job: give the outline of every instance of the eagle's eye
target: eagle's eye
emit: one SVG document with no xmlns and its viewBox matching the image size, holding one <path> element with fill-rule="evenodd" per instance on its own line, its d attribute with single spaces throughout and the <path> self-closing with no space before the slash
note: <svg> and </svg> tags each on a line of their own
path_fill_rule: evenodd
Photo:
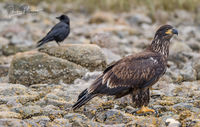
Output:
<svg viewBox="0 0 200 127">
<path fill-rule="evenodd" d="M 165 33 L 165 34 L 170 35 L 172 34 L 172 29 L 167 29 Z"/>
</svg>

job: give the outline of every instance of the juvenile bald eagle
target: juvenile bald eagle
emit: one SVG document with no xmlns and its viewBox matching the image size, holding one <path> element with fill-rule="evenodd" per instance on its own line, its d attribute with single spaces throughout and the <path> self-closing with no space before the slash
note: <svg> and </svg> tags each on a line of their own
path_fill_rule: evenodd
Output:
<svg viewBox="0 0 200 127">
<path fill-rule="evenodd" d="M 124 58 L 118 61 L 104 70 L 103 74 L 98 77 L 93 83 L 90 87 L 81 92 L 76 103 L 72 107 L 74 110 L 81 107 L 83 105 L 93 98 L 99 95 L 114 95 L 116 99 L 124 96 L 130 94 L 132 95 L 132 100 L 135 107 L 142 108 L 136 113 L 153 112 L 155 110 L 147 108 L 150 98 L 150 94 L 149 88 L 158 81 L 161 76 L 166 72 L 167 64 L 167 57 L 168 59 L 170 41 L 173 35 L 176 34 L 178 35 L 178 31 L 169 25 L 165 25 L 160 27 L 157 31 L 151 44 L 147 49 L 140 53 L 131 55 Z"/>
</svg>

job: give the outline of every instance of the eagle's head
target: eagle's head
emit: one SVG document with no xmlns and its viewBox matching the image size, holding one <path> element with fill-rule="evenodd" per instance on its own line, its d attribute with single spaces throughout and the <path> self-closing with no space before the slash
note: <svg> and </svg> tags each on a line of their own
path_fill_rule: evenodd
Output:
<svg viewBox="0 0 200 127">
<path fill-rule="evenodd" d="M 173 36 L 174 34 L 178 35 L 178 31 L 171 26 L 172 25 L 164 25 L 160 27 L 156 32 L 154 39 L 157 38 L 161 39 L 161 40 L 165 39 L 163 40 L 170 40 Z"/>
<path fill-rule="evenodd" d="M 164 25 L 162 26 L 157 30 L 154 38 L 150 47 L 151 50 L 155 52 L 160 53 L 167 57 L 169 53 L 169 50 L 170 40 L 175 34 L 178 35 L 178 31 L 175 29 L 170 25 Z"/>
<path fill-rule="evenodd" d="M 69 25 L 70 21 L 69 17 L 65 15 L 62 15 L 58 17 L 55 17 L 60 20 L 62 22 L 64 22 Z"/>
</svg>

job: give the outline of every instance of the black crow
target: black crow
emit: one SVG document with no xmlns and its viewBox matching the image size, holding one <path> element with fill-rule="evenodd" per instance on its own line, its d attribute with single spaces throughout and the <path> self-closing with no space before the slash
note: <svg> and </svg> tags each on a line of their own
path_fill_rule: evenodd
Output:
<svg viewBox="0 0 200 127">
<path fill-rule="evenodd" d="M 38 42 L 37 47 L 39 47 L 44 44 L 48 42 L 53 41 L 54 41 L 54 39 L 59 46 L 59 42 L 65 41 L 63 40 L 69 35 L 70 31 L 70 21 L 69 17 L 65 15 L 61 15 L 60 17 L 55 17 L 61 21 L 57 24 L 49 31 L 45 37 Z"/>
</svg>

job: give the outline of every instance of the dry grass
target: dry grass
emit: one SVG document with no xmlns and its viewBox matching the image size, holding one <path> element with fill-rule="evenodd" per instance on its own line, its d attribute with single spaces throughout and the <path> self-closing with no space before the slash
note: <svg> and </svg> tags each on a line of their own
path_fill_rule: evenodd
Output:
<svg viewBox="0 0 200 127">
<path fill-rule="evenodd" d="M 80 9 L 84 8 L 86 11 L 91 12 L 98 10 L 110 11 L 119 12 L 128 11 L 134 8 L 142 6 L 146 6 L 149 10 L 150 8 L 151 13 L 154 13 L 157 9 L 161 9 L 169 11 L 173 11 L 176 9 L 184 9 L 190 11 L 196 11 L 199 6 L 200 8 L 200 0 L 63 0 L 55 1 L 51 0 L 47 0 L 45 1 L 52 4 L 52 2 L 55 3 L 55 2 L 59 4 L 62 3 L 71 3 L 75 9 Z M 40 3 L 42 1 L 40 0 L 15 0 L 15 2 L 22 3 L 27 3 L 36 5 Z M 0 0 L 0 2 L 6 1 L 7 2 L 6 0 Z"/>
<path fill-rule="evenodd" d="M 174 10 L 181 9 L 196 13 L 198 13 L 200 9 L 200 0 L 59 0 L 55 1 L 51 0 L 45 0 L 45 1 L 46 2 L 50 4 L 56 4 L 56 12 L 60 12 L 83 11 L 89 13 L 91 13 L 97 10 L 110 11 L 119 13 L 120 12 L 127 12 L 133 10 L 137 8 L 141 8 L 145 7 L 146 9 L 145 13 L 146 12 L 150 18 L 154 21 L 156 20 L 156 11 L 163 10 L 167 11 L 168 12 L 173 12 Z M 44 1 L 38 0 L 15 0 L 15 3 L 24 4 L 34 5 L 38 5 L 42 2 L 44 2 Z M 0 0 L 0 2 L 6 2 L 13 3 L 13 0 Z M 51 8 L 46 8 L 45 11 L 50 12 L 52 13 Z"/>
</svg>

